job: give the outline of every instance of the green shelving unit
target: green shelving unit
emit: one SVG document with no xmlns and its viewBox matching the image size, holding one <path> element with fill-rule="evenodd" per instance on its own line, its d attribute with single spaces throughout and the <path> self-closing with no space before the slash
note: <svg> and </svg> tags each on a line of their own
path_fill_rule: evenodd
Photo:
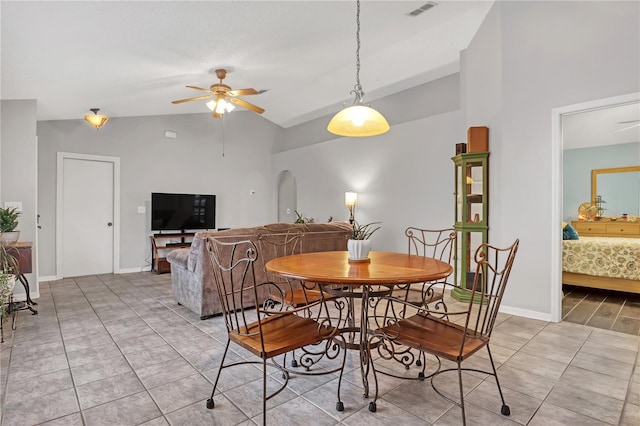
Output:
<svg viewBox="0 0 640 426">
<path fill-rule="evenodd" d="M 473 283 L 476 267 L 473 257 L 477 248 L 488 241 L 489 185 L 489 172 L 488 168 L 489 152 L 462 153 L 452 157 L 455 167 L 454 188 L 455 218 L 454 227 L 457 233 L 454 249 L 454 280 L 461 288 L 469 289 Z M 458 301 L 467 302 L 471 299 L 469 292 L 463 290 L 453 289 L 451 295 Z"/>
</svg>

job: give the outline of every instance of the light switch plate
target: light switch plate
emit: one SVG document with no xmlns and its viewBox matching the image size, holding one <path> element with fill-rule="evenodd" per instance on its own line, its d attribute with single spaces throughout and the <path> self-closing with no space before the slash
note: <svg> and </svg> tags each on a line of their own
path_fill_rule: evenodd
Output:
<svg viewBox="0 0 640 426">
<path fill-rule="evenodd" d="M 138 213 L 142 214 L 146 213 L 146 209 L 145 206 L 138 206 Z"/>
</svg>

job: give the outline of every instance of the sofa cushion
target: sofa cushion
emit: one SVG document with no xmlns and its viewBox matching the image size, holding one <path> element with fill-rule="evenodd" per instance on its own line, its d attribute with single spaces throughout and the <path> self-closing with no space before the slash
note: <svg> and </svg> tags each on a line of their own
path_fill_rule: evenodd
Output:
<svg viewBox="0 0 640 426">
<path fill-rule="evenodd" d="M 194 238 L 191 245 L 190 249 L 186 250 L 188 257 L 187 266 L 186 266 L 189 271 L 194 272 L 196 268 L 196 265 L 198 260 L 197 256 L 191 256 L 188 254 L 192 251 L 195 253 L 199 252 L 205 240 L 201 238 Z"/>
</svg>

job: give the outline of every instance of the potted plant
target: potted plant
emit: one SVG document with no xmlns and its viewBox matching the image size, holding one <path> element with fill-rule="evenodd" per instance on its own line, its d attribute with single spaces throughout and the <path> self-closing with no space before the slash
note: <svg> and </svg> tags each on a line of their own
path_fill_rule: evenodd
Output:
<svg viewBox="0 0 640 426">
<path fill-rule="evenodd" d="M 373 222 L 362 225 L 354 220 L 352 231 L 348 238 L 347 247 L 349 254 L 349 261 L 364 261 L 368 260 L 368 255 L 371 249 L 370 238 L 380 227 L 376 226 L 382 222 Z"/>
<path fill-rule="evenodd" d="M 12 293 L 15 286 L 15 276 L 14 272 L 17 267 L 17 260 L 7 249 L 6 244 L 2 243 L 0 246 L 0 321 L 3 321 L 6 315 L 9 297 Z"/>
<path fill-rule="evenodd" d="M 18 218 L 20 213 L 15 207 L 3 208 L 0 207 L 0 242 L 5 243 L 10 243 L 18 241 L 20 235 L 20 231 L 16 231 L 18 224 Z"/>
</svg>

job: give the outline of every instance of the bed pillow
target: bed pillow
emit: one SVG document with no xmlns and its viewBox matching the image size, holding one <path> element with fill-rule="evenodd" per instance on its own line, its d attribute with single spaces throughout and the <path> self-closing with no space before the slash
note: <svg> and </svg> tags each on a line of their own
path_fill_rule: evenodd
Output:
<svg viewBox="0 0 640 426">
<path fill-rule="evenodd" d="M 565 225 L 563 221 L 563 231 L 562 229 L 563 235 L 563 240 L 578 240 L 579 236 L 576 230 L 571 226 L 573 225 L 567 224 Z"/>
</svg>

